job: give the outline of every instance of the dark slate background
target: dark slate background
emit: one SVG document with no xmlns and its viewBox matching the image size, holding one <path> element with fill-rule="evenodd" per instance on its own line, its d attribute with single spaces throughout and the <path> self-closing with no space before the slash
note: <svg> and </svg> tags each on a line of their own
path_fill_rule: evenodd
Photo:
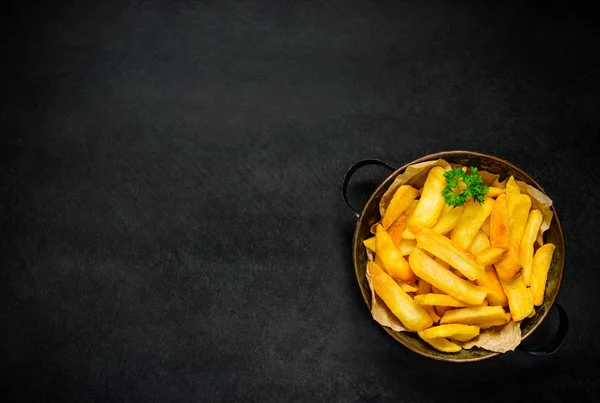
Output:
<svg viewBox="0 0 600 403">
<path fill-rule="evenodd" d="M 590 9 L 550 1 L 538 6 L 528 2 L 342 1 L 182 1 L 1 3 L 2 39 L 0 133 L 0 402 L 280 402 L 595 401 L 600 394 L 598 338 L 600 148 L 594 143 L 599 131 L 598 19 Z M 346 170 L 357 160 L 375 156 L 398 166 L 425 154 L 450 149 L 478 150 L 506 158 L 535 176 L 555 202 L 566 236 L 567 262 L 558 302 L 569 312 L 571 329 L 560 351 L 544 359 L 516 351 L 485 362 L 459 365 L 426 360 L 396 343 L 371 319 L 356 285 L 351 262 L 351 236 L 356 221 L 340 197 L 340 182 Z M 386 174 L 382 169 L 364 169 L 353 184 L 352 200 L 359 204 Z"/>
</svg>

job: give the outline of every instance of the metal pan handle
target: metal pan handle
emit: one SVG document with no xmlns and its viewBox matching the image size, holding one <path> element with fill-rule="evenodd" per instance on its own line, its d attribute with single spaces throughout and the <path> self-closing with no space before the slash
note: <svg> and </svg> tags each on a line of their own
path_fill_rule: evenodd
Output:
<svg viewBox="0 0 600 403">
<path fill-rule="evenodd" d="M 564 308 L 557 303 L 554 304 L 559 313 L 559 326 L 557 331 L 555 335 L 551 341 L 545 346 L 540 348 L 534 349 L 519 348 L 520 350 L 532 355 L 537 356 L 547 356 L 552 354 L 556 352 L 560 347 L 566 336 L 568 332 L 569 326 L 568 316 Z"/>
<path fill-rule="evenodd" d="M 350 180 L 356 171 L 366 166 L 373 165 L 378 165 L 386 168 L 392 171 L 397 170 L 394 167 L 380 160 L 376 159 L 366 159 L 356 163 L 352 166 L 349 169 L 345 175 L 342 184 L 342 194 L 345 202 L 349 209 L 353 211 L 356 217 L 359 218 L 361 211 L 353 207 L 348 200 L 347 189 Z"/>
</svg>

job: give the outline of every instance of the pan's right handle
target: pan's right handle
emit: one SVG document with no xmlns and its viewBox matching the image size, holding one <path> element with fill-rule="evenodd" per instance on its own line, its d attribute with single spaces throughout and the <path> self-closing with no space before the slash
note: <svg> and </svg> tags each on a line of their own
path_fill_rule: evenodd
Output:
<svg viewBox="0 0 600 403">
<path fill-rule="evenodd" d="M 356 171 L 363 167 L 371 165 L 376 165 L 384 167 L 392 171 L 397 170 L 394 167 L 380 160 L 376 159 L 366 159 L 356 163 L 350 167 L 345 176 L 342 183 L 342 194 L 345 202 L 349 209 L 353 211 L 356 217 L 359 218 L 361 211 L 353 207 L 348 200 L 347 189 L 350 180 Z"/>
<path fill-rule="evenodd" d="M 519 348 L 523 351 L 531 355 L 538 356 L 546 356 L 555 353 L 560 347 L 566 336 L 568 332 L 569 326 L 568 316 L 566 312 L 562 306 L 555 302 L 554 307 L 559 311 L 559 324 L 558 329 L 555 335 L 551 341 L 545 346 L 541 348 L 535 349 Z"/>
</svg>

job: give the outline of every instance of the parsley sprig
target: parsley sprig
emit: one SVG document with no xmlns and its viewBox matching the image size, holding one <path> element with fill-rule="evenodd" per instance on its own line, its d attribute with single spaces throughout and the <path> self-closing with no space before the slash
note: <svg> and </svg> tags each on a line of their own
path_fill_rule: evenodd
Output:
<svg viewBox="0 0 600 403">
<path fill-rule="evenodd" d="M 483 204 L 484 200 L 484 196 L 488 193 L 489 187 L 483 183 L 483 180 L 476 167 L 469 167 L 469 174 L 465 173 L 461 168 L 453 168 L 452 170 L 445 172 L 444 176 L 446 180 L 446 186 L 442 191 L 442 195 L 448 205 L 455 206 L 463 206 L 465 203 L 468 197 L 471 197 L 480 204 Z M 459 193 L 459 182 L 463 182 L 466 186 L 466 189 Z"/>
</svg>

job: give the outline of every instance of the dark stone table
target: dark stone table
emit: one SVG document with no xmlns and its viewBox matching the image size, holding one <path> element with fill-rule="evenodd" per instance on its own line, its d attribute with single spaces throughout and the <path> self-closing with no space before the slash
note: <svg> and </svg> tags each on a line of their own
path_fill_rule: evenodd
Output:
<svg viewBox="0 0 600 403">
<path fill-rule="evenodd" d="M 482 2 L 398 1 L 179 1 L 2 3 L 0 20 L 3 42 L 0 129 L 0 402 L 439 402 L 596 401 L 599 397 L 600 212 L 599 99 L 598 21 L 592 10 L 572 5 Z M 458 365 L 427 360 L 396 343 L 372 320 L 355 281 L 351 259 L 351 238 L 356 219 L 341 200 L 340 183 L 345 171 L 357 160 L 374 156 L 397 166 L 429 153 L 453 149 L 477 150 L 510 160 L 537 179 L 553 199 L 566 235 L 567 261 L 558 302 L 569 312 L 570 330 L 558 353 L 539 358 L 517 351 L 478 363 Z M 352 197 L 359 204 L 387 174 L 382 169 L 366 169 L 356 181 Z"/>
</svg>

